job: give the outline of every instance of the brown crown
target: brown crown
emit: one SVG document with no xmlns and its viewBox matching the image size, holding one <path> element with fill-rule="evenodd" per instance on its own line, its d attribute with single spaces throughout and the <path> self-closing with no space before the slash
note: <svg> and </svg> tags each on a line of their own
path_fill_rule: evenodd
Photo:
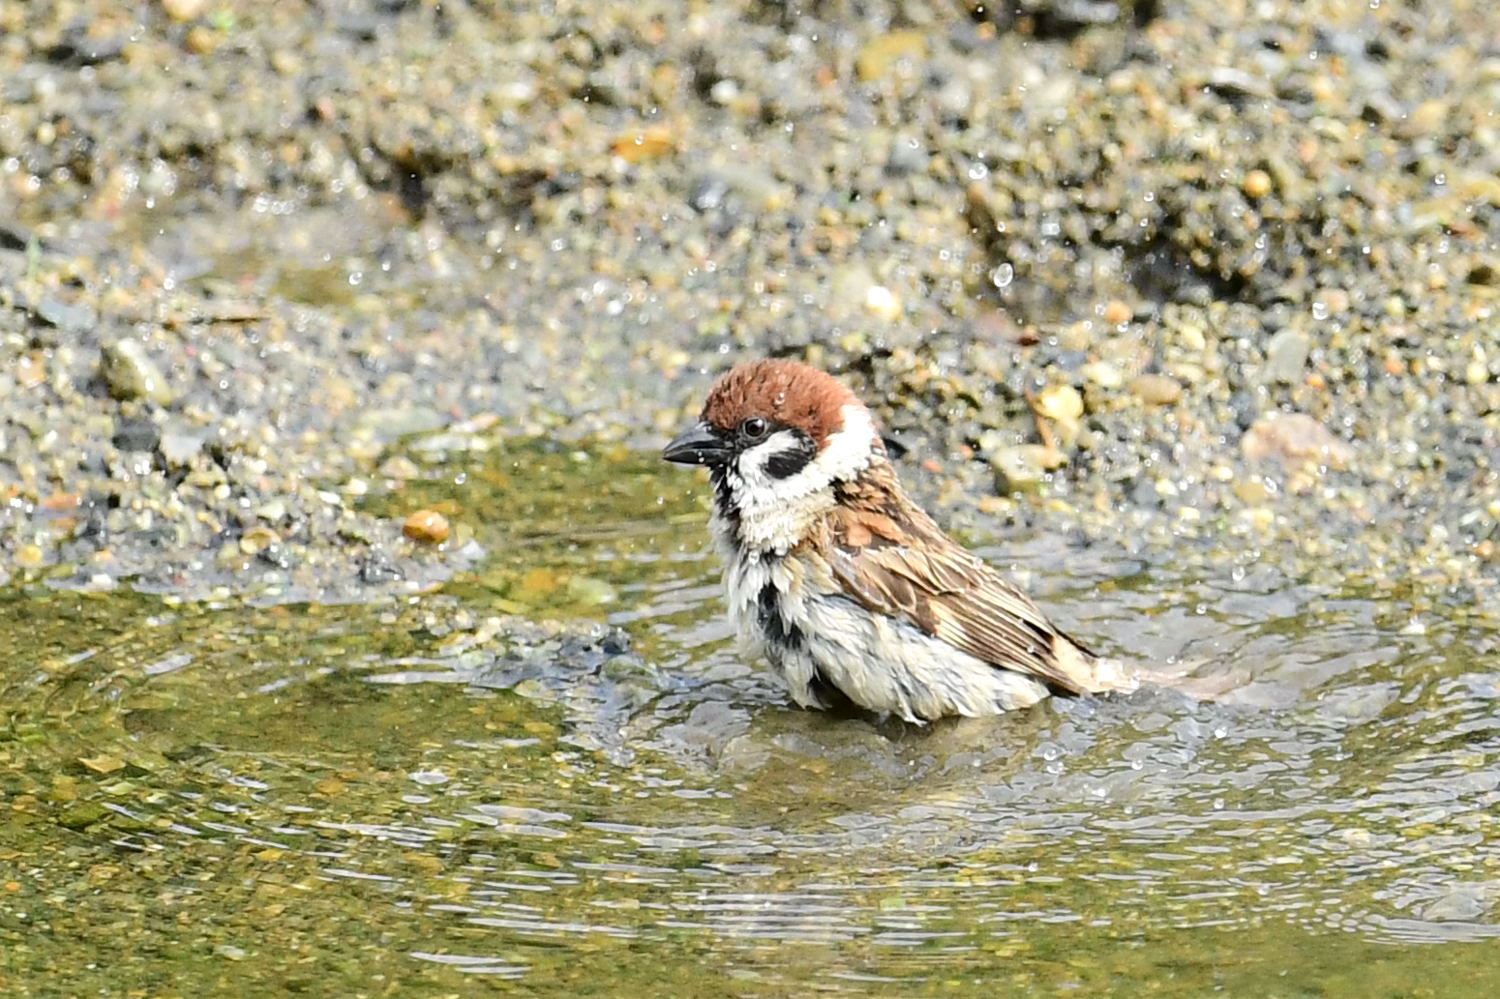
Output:
<svg viewBox="0 0 1500 999">
<path fill-rule="evenodd" d="M 795 361 L 779 359 L 765 359 L 738 365 L 720 377 L 710 391 L 702 411 L 702 419 L 721 431 L 731 430 L 747 418 L 754 416 L 775 420 L 806 431 L 821 447 L 829 436 L 843 427 L 842 406 L 861 403 L 852 392 L 830 375 Z"/>
</svg>

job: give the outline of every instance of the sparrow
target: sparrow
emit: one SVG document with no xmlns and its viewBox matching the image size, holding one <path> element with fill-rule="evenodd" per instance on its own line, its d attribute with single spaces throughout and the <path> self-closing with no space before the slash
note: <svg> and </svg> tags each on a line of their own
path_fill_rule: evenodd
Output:
<svg viewBox="0 0 1500 999">
<path fill-rule="evenodd" d="M 661 456 L 671 463 L 707 466 L 712 486 L 711 531 L 721 552 L 727 609 L 747 653 L 764 656 L 783 676 L 796 704 L 822 710 L 851 705 L 918 724 L 948 716 L 984 716 L 1027 707 L 1052 694 L 1074 695 L 1133 689 L 1137 681 L 1119 661 L 1101 657 L 1055 626 L 1023 591 L 949 537 L 905 494 L 870 411 L 847 387 L 828 374 L 792 360 L 764 359 L 741 364 L 716 379 L 696 423 L 668 444 Z"/>
</svg>

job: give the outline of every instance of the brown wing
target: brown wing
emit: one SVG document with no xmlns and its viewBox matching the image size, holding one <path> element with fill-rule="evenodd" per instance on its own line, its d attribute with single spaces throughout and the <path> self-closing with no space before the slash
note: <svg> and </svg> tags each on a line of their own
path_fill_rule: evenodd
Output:
<svg viewBox="0 0 1500 999">
<path fill-rule="evenodd" d="M 981 560 L 952 541 L 923 512 L 904 499 L 887 468 L 893 490 L 878 481 L 848 487 L 843 502 L 829 518 L 830 565 L 837 580 L 868 609 L 908 621 L 925 632 L 998 667 L 1030 674 L 1073 693 L 1096 692 L 1116 685 L 1099 673 L 1098 658 L 1051 624 L 1030 598 Z"/>
</svg>

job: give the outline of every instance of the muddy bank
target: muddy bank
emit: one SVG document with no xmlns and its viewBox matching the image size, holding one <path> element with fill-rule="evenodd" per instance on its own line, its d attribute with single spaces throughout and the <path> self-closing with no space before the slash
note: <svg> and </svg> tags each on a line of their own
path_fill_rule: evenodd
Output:
<svg viewBox="0 0 1500 999">
<path fill-rule="evenodd" d="M 1392 4 L 1022 4 L 1002 17 L 959 3 L 828 5 L 639 3 L 624 7 L 358 2 L 310 5 L 0 3 L 0 430 L 0 572 L 78 585 L 331 598 L 426 584 L 480 557 L 459 509 L 451 541 L 437 548 L 401 536 L 403 484 L 437 474 L 431 462 L 525 436 L 655 447 L 694 408 L 710 374 L 744 355 L 791 353 L 849 375 L 908 449 L 905 471 L 949 521 L 986 540 L 1035 524 L 1146 556 L 1243 563 L 1272 554 L 1289 574 L 1408 586 L 1494 614 L 1500 447 L 1500 349 L 1495 342 L 1500 76 L 1485 3 L 1417 13 Z"/>
</svg>

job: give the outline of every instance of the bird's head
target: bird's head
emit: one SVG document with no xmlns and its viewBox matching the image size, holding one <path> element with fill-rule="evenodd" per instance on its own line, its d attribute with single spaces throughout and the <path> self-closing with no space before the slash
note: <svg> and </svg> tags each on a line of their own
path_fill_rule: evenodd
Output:
<svg viewBox="0 0 1500 999">
<path fill-rule="evenodd" d="M 672 441 L 662 453 L 667 461 L 709 467 L 721 506 L 727 502 L 737 512 L 765 509 L 831 491 L 835 482 L 853 479 L 884 451 L 869 410 L 849 389 L 828 374 L 791 360 L 767 359 L 740 364 L 720 377 L 711 388 L 698 422 Z"/>
</svg>

